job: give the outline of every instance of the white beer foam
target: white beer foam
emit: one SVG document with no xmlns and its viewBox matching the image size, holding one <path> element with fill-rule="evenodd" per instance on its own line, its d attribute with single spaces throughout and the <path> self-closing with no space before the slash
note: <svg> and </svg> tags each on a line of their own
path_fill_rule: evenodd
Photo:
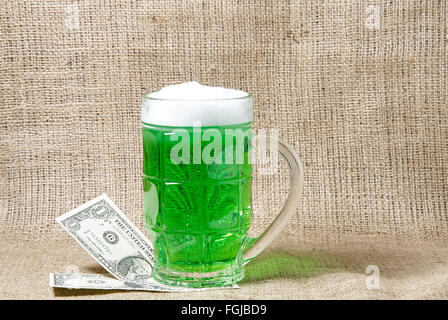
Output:
<svg viewBox="0 0 448 320">
<path fill-rule="evenodd" d="M 159 91 L 144 95 L 141 116 L 142 123 L 167 126 L 191 126 L 195 125 L 208 126 L 229 125 L 246 123 L 253 121 L 253 108 L 252 97 L 246 92 L 240 90 L 217 87 L 206 86 L 194 81 L 168 86 L 163 88 Z"/>
</svg>

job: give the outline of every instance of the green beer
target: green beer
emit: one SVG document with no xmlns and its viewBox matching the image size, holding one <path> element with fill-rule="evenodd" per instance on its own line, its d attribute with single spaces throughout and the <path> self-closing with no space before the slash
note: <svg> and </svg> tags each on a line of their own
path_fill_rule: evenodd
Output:
<svg viewBox="0 0 448 320">
<path fill-rule="evenodd" d="M 252 208 L 251 184 L 252 180 L 252 167 L 249 160 L 249 154 L 251 141 L 252 105 L 252 97 L 245 92 L 230 89 L 206 87 L 193 83 L 192 89 L 206 90 L 196 93 L 202 99 L 176 99 L 177 92 L 165 92 L 170 98 L 161 98 L 157 95 L 167 89 L 144 96 L 142 112 L 144 212 L 144 224 L 154 246 L 156 259 L 153 274 L 155 279 L 166 284 L 197 287 L 230 285 L 242 279 L 244 274 L 242 253 L 248 242 L 247 232 L 251 224 Z M 225 99 L 214 99 L 221 94 L 227 94 Z M 182 94 L 189 96 L 196 94 L 190 90 Z M 210 93 L 211 97 L 203 96 Z"/>
<path fill-rule="evenodd" d="M 244 276 L 241 260 L 241 251 L 247 238 L 247 234 L 251 221 L 251 193 L 252 167 L 249 163 L 249 151 L 251 128 L 249 123 L 239 125 L 208 127 L 200 128 L 198 134 L 201 139 L 200 155 L 211 142 L 202 141 L 203 133 L 210 129 L 220 133 L 222 146 L 220 163 L 205 163 L 203 156 L 194 164 L 194 127 L 181 127 L 189 142 L 189 163 L 172 163 L 171 154 L 178 141 L 172 141 L 172 133 L 181 128 L 175 127 L 144 125 L 143 130 L 143 174 L 144 196 L 144 223 L 153 243 L 157 260 L 154 269 L 154 277 L 163 282 L 174 283 L 187 281 L 191 278 L 190 286 L 201 286 L 234 283 Z M 231 163 L 225 163 L 225 153 L 232 149 Z M 241 137 L 236 134 L 232 136 L 232 132 L 243 132 L 244 136 L 238 141 Z M 238 152 L 243 152 L 241 163 L 238 163 Z M 237 147 L 238 142 L 243 144 L 242 148 Z"/>
<path fill-rule="evenodd" d="M 143 97 L 142 111 L 144 214 L 144 224 L 154 246 L 155 258 L 153 277 L 164 284 L 191 287 L 208 287 L 232 285 L 244 277 L 244 265 L 262 251 L 282 230 L 297 208 L 303 188 L 303 169 L 300 159 L 290 146 L 274 136 L 263 137 L 270 141 L 270 151 L 276 152 L 275 147 L 286 160 L 290 173 L 290 193 L 280 213 L 271 225 L 257 238 L 249 238 L 247 233 L 251 224 L 252 210 L 252 168 L 250 155 L 252 146 L 253 101 L 251 95 L 239 90 L 204 86 L 195 81 L 166 87 Z M 262 141 L 263 136 L 258 136 L 256 141 Z M 264 143 L 257 143 L 257 149 Z"/>
</svg>

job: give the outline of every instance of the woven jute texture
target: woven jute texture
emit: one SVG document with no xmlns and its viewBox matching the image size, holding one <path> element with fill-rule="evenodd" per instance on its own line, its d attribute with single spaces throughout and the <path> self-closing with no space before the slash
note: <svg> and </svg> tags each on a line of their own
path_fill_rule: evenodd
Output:
<svg viewBox="0 0 448 320">
<path fill-rule="evenodd" d="M 199 0 L 177 1 L 16 1 L 0 1 L 0 298 L 51 298 L 55 297 L 180 299 L 195 298 L 446 298 L 448 290 L 448 255 L 444 248 L 448 243 L 448 131 L 447 84 L 448 8 L 445 1 L 299 1 L 203 1 Z M 74 292 L 48 289 L 48 272 L 65 272 L 69 265 L 78 265 L 84 273 L 101 270 L 55 222 L 57 216 L 104 192 L 108 194 L 132 221 L 142 228 L 141 137 L 139 118 L 142 94 L 170 84 L 191 80 L 248 91 L 255 96 L 255 129 L 273 129 L 298 151 L 306 167 L 305 192 L 296 214 L 269 251 L 249 264 L 247 277 L 239 290 L 184 294 Z M 253 234 L 258 234 L 274 219 L 289 191 L 286 167 L 282 164 L 276 174 L 259 176 L 254 182 L 254 211 Z M 367 290 L 365 268 L 370 265 L 379 266 L 383 287 L 377 290 Z M 310 273 L 303 264 L 312 263 Z"/>
</svg>

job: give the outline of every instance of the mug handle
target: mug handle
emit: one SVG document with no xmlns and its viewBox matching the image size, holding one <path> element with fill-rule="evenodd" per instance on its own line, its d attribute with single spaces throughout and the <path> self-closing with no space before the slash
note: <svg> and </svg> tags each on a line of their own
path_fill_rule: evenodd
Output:
<svg viewBox="0 0 448 320">
<path fill-rule="evenodd" d="M 290 219 L 297 208 L 302 195 L 304 182 L 304 169 L 301 161 L 294 149 L 282 140 L 271 136 L 261 136 L 257 135 L 254 139 L 266 138 L 266 145 L 271 145 L 269 140 L 275 140 L 278 144 L 278 151 L 284 158 L 288 164 L 290 175 L 290 189 L 285 204 L 276 218 L 262 234 L 256 238 L 249 238 L 248 240 L 247 248 L 243 254 L 243 261 L 245 265 L 247 263 L 260 253 L 274 240 Z"/>
</svg>

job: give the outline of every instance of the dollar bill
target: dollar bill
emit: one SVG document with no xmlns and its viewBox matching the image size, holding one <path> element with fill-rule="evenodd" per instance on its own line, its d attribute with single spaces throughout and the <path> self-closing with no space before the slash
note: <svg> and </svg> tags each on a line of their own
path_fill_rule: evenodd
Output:
<svg viewBox="0 0 448 320">
<path fill-rule="evenodd" d="M 141 232 L 121 211 L 106 194 L 102 195 L 61 216 L 56 219 L 77 242 L 96 260 L 112 275 L 118 279 L 127 283 L 144 283 L 152 279 L 151 277 L 154 258 L 154 251 L 151 243 Z M 79 275 L 84 280 L 83 275 Z"/>
<path fill-rule="evenodd" d="M 75 240 L 116 279 L 99 274 L 50 273 L 50 287 L 77 289 L 128 290 L 158 291 L 173 292 L 198 291 L 210 289 L 239 288 L 236 284 L 228 287 L 214 288 L 189 288 L 170 286 L 159 283 L 152 278 L 152 269 L 154 261 L 154 251 L 151 243 L 141 232 L 120 210 L 107 195 L 103 194 L 98 197 L 61 216 L 56 219 Z"/>
<path fill-rule="evenodd" d="M 169 286 L 157 282 L 152 278 L 143 283 L 126 282 L 103 275 L 97 274 L 86 274 L 64 273 L 50 273 L 50 286 L 60 288 L 83 289 L 123 290 L 135 290 L 148 291 L 171 292 L 202 291 L 210 288 L 188 288 Z M 236 285 L 226 288 L 240 288 Z M 221 288 L 212 288 L 215 289 L 223 289 Z"/>
</svg>

